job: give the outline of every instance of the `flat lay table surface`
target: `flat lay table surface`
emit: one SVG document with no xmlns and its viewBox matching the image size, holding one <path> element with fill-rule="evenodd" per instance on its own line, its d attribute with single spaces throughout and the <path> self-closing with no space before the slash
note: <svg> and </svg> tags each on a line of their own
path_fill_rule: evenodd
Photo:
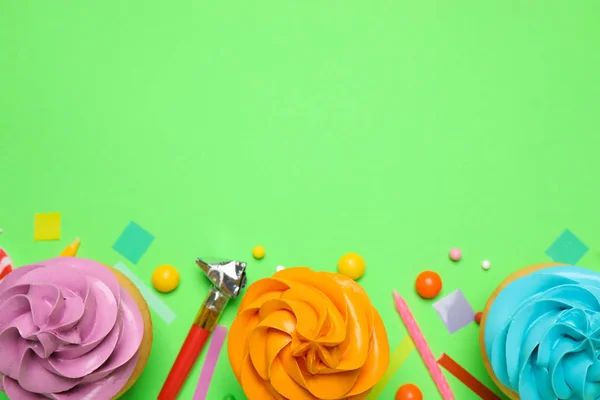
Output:
<svg viewBox="0 0 600 400">
<path fill-rule="evenodd" d="M 406 299 L 436 357 L 446 353 L 500 396 L 486 372 L 480 356 L 478 324 L 471 323 L 451 335 L 431 304 L 460 288 L 474 311 L 481 311 L 492 291 L 508 274 L 524 266 L 551 260 L 546 251 L 566 229 L 589 249 L 577 259 L 580 266 L 597 269 L 600 255 L 598 171 L 600 88 L 600 3 L 595 1 L 514 3 L 503 1 L 272 1 L 238 3 L 148 0 L 56 3 L 25 0 L 0 2 L 0 244 L 18 266 L 54 257 L 77 236 L 82 240 L 78 255 L 112 265 L 122 263 L 172 312 L 171 320 L 151 307 L 154 326 L 154 348 L 142 377 L 122 399 L 155 399 L 210 285 L 194 262 L 197 257 L 219 257 L 246 261 L 249 283 L 272 275 L 277 267 L 307 266 L 316 270 L 336 271 L 339 257 L 353 251 L 366 259 L 366 273 L 359 281 L 383 318 L 392 351 L 407 332 L 393 305 L 393 289 Z M 383 389 L 380 399 L 392 399 L 400 384 L 415 383 L 430 400 L 441 398 L 418 352 L 412 352 Z M 220 354 L 207 398 L 219 400 L 231 393 L 238 400 L 246 399 L 231 370 L 225 346 Z M 153 237 L 148 249 L 134 262 L 112 247 L 131 221 Z M 176 291 L 164 295 L 151 289 L 151 273 L 159 264 L 172 264 L 182 276 Z M 60 240 L 33 241 L 34 214 L 60 212 Z M 444 283 L 438 300 L 423 300 L 415 293 L 415 278 L 425 269 L 437 272 Z M 204 360 L 201 356 L 179 398 L 192 399 Z M 458 399 L 478 398 L 450 374 L 445 374 Z M 238 298 L 229 304 L 219 323 L 230 327 L 240 303 Z M 463 256 L 459 262 L 450 261 L 448 251 L 460 247 Z M 251 250 L 264 245 L 266 257 L 256 261 Z M 482 260 L 490 260 L 490 270 L 481 269 Z"/>
</svg>

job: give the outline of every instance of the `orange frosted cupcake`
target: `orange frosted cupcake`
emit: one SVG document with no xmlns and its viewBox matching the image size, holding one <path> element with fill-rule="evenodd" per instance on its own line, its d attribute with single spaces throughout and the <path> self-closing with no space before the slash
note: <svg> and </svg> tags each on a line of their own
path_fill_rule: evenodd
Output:
<svg viewBox="0 0 600 400">
<path fill-rule="evenodd" d="M 257 281 L 248 288 L 230 331 L 228 342 L 229 359 L 236 377 L 250 400 L 289 399 L 318 400 L 365 399 L 373 387 L 386 371 L 389 360 L 389 348 L 386 331 L 378 312 L 374 309 L 365 291 L 354 281 L 338 273 L 316 272 L 303 267 L 285 269 L 268 278 Z"/>
</svg>

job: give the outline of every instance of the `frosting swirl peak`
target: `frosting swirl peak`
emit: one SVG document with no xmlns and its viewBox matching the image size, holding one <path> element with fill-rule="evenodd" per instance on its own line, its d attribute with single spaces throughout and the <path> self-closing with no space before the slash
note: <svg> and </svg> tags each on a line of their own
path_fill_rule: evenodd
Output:
<svg viewBox="0 0 600 400">
<path fill-rule="evenodd" d="M 94 261 L 79 258 L 59 257 L 44 262 L 17 268 L 0 282 L 0 371 L 0 387 L 12 400 L 49 399 L 62 400 L 110 399 L 120 391 L 129 379 L 136 365 L 144 328 L 142 316 L 133 298 L 124 290 L 109 269 Z"/>
<path fill-rule="evenodd" d="M 484 340 L 487 355 L 494 372 L 500 383 L 518 393 L 523 400 L 569 399 L 584 400 L 600 398 L 600 274 L 583 268 L 568 266 L 557 266 L 538 270 L 512 281 L 498 295 L 492 304 L 485 323 Z"/>
</svg>

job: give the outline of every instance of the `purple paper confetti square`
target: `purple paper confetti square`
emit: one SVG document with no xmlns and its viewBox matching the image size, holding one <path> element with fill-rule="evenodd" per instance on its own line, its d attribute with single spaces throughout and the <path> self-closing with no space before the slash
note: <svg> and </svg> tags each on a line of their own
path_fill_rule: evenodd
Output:
<svg viewBox="0 0 600 400">
<path fill-rule="evenodd" d="M 432 305 L 437 312 L 451 335 L 474 321 L 475 314 L 473 309 L 468 302 L 462 292 L 458 289 L 444 297 Z"/>
</svg>

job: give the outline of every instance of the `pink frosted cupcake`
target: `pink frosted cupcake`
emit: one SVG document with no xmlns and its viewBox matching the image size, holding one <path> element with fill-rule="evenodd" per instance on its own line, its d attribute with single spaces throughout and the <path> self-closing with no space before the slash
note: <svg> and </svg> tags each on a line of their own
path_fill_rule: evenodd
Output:
<svg viewBox="0 0 600 400">
<path fill-rule="evenodd" d="M 152 339 L 152 327 L 147 305 L 137 288 L 122 274 L 95 261 L 69 257 L 61 257 L 18 268 L 0 281 L 0 388 L 12 400 L 54 399 L 58 400 L 115 399 L 130 387 L 139 377 L 149 356 Z"/>
</svg>

